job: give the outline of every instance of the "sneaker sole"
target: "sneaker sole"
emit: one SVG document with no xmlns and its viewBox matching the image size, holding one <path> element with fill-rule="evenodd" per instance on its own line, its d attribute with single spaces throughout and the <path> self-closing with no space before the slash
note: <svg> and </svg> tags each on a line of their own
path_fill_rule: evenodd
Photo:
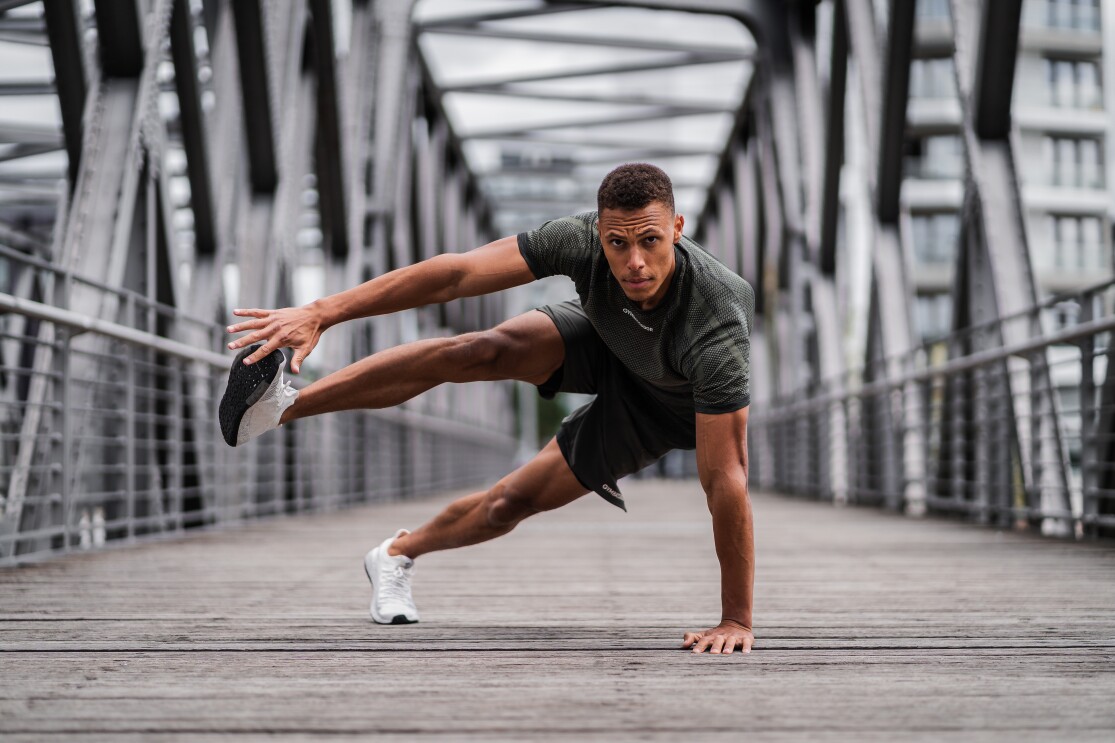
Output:
<svg viewBox="0 0 1115 743">
<path fill-rule="evenodd" d="M 410 620 L 404 615 L 395 615 L 391 620 L 387 620 L 379 615 L 375 610 L 374 601 L 375 583 L 369 570 L 366 558 L 364 564 L 365 573 L 372 586 L 373 592 L 373 599 L 370 606 L 370 613 L 373 621 L 379 624 L 391 625 L 395 625 L 417 623 L 419 620 Z"/>
<path fill-rule="evenodd" d="M 243 364 L 243 359 L 261 347 L 257 344 L 244 349 L 237 355 L 230 370 L 228 384 L 219 407 L 219 421 L 223 437 L 228 445 L 235 447 L 241 422 L 247 410 L 263 396 L 275 378 L 285 361 L 285 356 L 281 350 L 276 350 L 263 359 L 248 367 Z"/>
</svg>

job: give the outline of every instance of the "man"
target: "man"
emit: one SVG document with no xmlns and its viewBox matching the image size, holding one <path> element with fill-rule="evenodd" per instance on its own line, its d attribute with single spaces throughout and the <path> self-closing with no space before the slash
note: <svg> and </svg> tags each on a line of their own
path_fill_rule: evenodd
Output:
<svg viewBox="0 0 1115 743">
<path fill-rule="evenodd" d="M 595 399 L 565 419 L 558 434 L 535 458 L 485 491 L 462 497 L 416 531 L 400 530 L 366 555 L 365 567 L 373 589 L 371 615 L 380 624 L 418 621 L 410 586 L 414 560 L 425 553 L 478 543 L 506 534 L 528 516 L 563 506 L 591 491 L 624 509 L 617 482 L 675 448 L 696 448 L 699 475 L 712 516 L 715 549 L 721 566 L 722 621 L 714 628 L 684 634 L 683 647 L 715 653 L 751 652 L 754 557 L 752 518 L 747 486 L 746 430 L 749 399 L 749 341 L 755 300 L 751 287 L 682 234 L 685 219 L 675 212 L 672 185 L 666 173 L 648 164 L 627 164 L 608 173 L 598 191 L 598 211 L 552 221 L 534 231 L 502 239 L 467 253 L 440 255 L 299 308 L 234 311 L 251 319 L 229 327 L 229 333 L 249 332 L 228 346 L 240 350 L 220 410 L 221 429 L 230 446 L 239 444 L 291 420 L 335 411 L 395 406 L 441 383 L 509 379 L 531 382 L 547 397 L 559 391 L 595 393 Z M 344 321 L 499 291 L 558 273 L 573 279 L 580 300 L 539 308 L 484 332 L 414 342 L 374 354 L 297 391 L 282 380 L 283 346 L 295 349 L 290 368 L 295 374 L 327 328 Z"/>
</svg>

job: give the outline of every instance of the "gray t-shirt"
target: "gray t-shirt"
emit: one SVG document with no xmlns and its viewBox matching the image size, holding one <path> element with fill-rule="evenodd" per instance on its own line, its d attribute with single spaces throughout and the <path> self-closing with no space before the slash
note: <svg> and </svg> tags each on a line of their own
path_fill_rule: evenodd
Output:
<svg viewBox="0 0 1115 743">
<path fill-rule="evenodd" d="M 728 413 L 749 405 L 749 339 L 753 323 L 754 293 L 751 286 L 685 236 L 674 246 L 676 266 L 667 294 L 655 308 L 645 312 L 629 300 L 611 273 L 597 232 L 597 212 L 588 212 L 547 222 L 537 229 L 518 235 L 518 248 L 536 278 L 565 274 L 574 281 L 582 308 L 606 346 L 629 370 L 653 386 L 675 395 L 682 393 L 690 395 L 697 413 Z"/>
</svg>

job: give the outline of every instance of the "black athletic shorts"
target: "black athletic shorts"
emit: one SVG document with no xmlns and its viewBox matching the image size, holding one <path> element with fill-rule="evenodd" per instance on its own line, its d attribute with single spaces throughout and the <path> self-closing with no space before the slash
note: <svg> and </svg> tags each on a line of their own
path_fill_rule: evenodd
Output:
<svg viewBox="0 0 1115 743">
<path fill-rule="evenodd" d="M 551 399 L 557 392 L 594 393 L 596 398 L 564 419 L 557 435 L 557 441 L 563 456 L 582 485 L 616 506 L 627 510 L 616 481 L 649 465 L 672 449 L 695 449 L 695 412 L 691 389 L 687 388 L 674 392 L 653 386 L 632 373 L 604 344 L 577 300 L 537 308 L 553 320 L 565 343 L 565 361 L 553 376 L 538 388 L 543 398 Z"/>
</svg>

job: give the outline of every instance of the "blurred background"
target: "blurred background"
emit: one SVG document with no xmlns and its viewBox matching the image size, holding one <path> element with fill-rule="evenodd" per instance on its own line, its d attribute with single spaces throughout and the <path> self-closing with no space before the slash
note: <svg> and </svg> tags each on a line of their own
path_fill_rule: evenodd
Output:
<svg viewBox="0 0 1115 743">
<path fill-rule="evenodd" d="M 1115 377 L 1105 362 L 1113 309 L 1112 162 L 1115 8 L 1110 0 L 719 0 L 561 3 L 538 0 L 0 0 L 0 563 L 258 516 L 424 494 L 489 481 L 535 452 L 583 397 L 542 402 L 528 385 L 501 382 L 438 389 L 397 409 L 301 421 L 234 453 L 218 440 L 213 412 L 227 372 L 223 330 L 233 307 L 298 305 L 442 252 L 463 251 L 593 207 L 600 178 L 623 161 L 655 162 L 671 175 L 688 234 L 756 287 L 759 305 L 752 347 L 752 483 L 779 492 L 920 513 L 935 511 L 1062 536 L 1106 535 L 1115 523 Z M 485 329 L 516 313 L 573 295 L 570 281 L 552 278 L 511 292 L 423 308 L 333 329 L 304 367 L 307 381 L 400 342 Z M 692 454 L 678 451 L 646 474 L 693 476 Z"/>
</svg>

